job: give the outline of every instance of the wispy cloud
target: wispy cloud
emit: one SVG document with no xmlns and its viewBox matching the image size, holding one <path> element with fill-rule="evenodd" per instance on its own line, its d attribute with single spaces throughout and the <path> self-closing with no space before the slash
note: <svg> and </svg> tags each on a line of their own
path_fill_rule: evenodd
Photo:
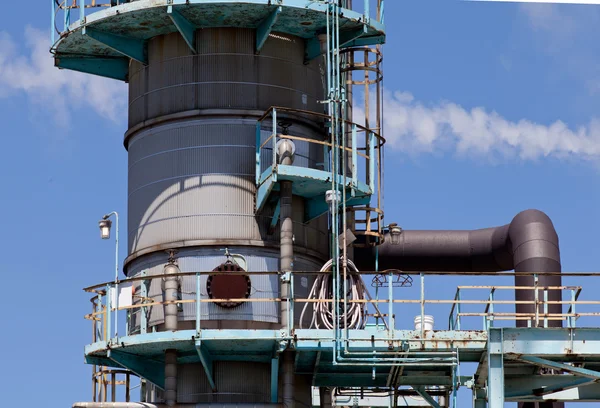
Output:
<svg viewBox="0 0 600 408">
<path fill-rule="evenodd" d="M 33 105 L 51 114 L 59 125 L 67 126 L 71 119 L 70 115 L 82 109 L 88 109 L 111 121 L 118 122 L 125 120 L 123 113 L 126 109 L 126 86 L 119 82 L 95 76 L 69 71 L 63 71 L 54 67 L 52 58 L 49 52 L 49 43 L 48 36 L 40 30 L 26 26 L 23 43 L 17 41 L 5 32 L 0 32 L 0 99 L 10 97 L 18 93 L 24 93 Z"/>
<path fill-rule="evenodd" d="M 533 39 L 537 47 L 545 54 L 551 58 L 552 65 L 559 69 L 562 75 L 566 75 L 593 96 L 598 93 L 598 83 L 600 83 L 600 68 L 597 61 L 598 53 L 600 49 L 596 40 L 599 32 L 598 27 L 600 23 L 600 6 L 590 5 L 523 4 L 518 7 L 534 34 Z"/>
<path fill-rule="evenodd" d="M 416 100 L 411 93 L 384 91 L 383 101 L 385 109 L 384 132 L 389 147 L 407 153 L 442 153 L 446 152 L 489 157 L 517 157 L 524 160 L 532 160 L 544 157 L 563 158 L 573 158 L 595 160 L 600 159 L 600 121 L 592 120 L 588 125 L 573 129 L 560 120 L 547 125 L 536 123 L 526 119 L 515 121 L 507 120 L 497 113 L 481 107 L 467 109 L 455 103 L 446 101 L 435 104 L 425 104 Z M 364 115 L 359 108 L 356 112 L 357 121 Z"/>
</svg>

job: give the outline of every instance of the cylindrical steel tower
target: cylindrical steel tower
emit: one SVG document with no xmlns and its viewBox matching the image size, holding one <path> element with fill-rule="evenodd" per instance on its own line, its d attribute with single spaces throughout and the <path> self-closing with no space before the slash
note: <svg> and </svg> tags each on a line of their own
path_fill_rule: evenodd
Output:
<svg viewBox="0 0 600 408">
<path fill-rule="evenodd" d="M 383 24 L 369 16 L 369 1 L 361 12 L 351 10 L 350 1 L 310 0 L 159 0 L 113 1 L 102 6 L 91 0 L 56 2 L 53 26 L 60 26 L 55 16 L 65 17 L 53 48 L 57 66 L 126 81 L 129 85 L 129 119 L 124 144 L 128 152 L 128 253 L 123 270 L 130 280 L 133 305 L 150 304 L 128 318 L 127 335 L 141 348 L 134 350 L 108 333 L 106 344 L 88 355 L 88 362 L 127 368 L 148 380 L 144 399 L 172 406 L 178 403 L 282 403 L 288 406 L 310 404 L 310 383 L 296 372 L 289 340 L 292 330 L 299 325 L 299 313 L 293 314 L 289 296 L 307 298 L 312 277 L 287 275 L 292 271 L 317 271 L 332 256 L 325 192 L 331 188 L 331 167 L 337 150 L 333 128 L 353 129 L 346 123 L 333 120 L 332 107 L 345 103 L 340 63 L 335 63 L 342 49 L 384 42 Z M 367 205 L 375 188 L 348 174 L 349 184 L 341 184 L 348 192 L 348 205 Z M 273 330 L 274 340 L 251 353 L 235 340 L 243 335 L 238 330 Z M 219 352 L 202 342 L 201 330 L 222 330 L 231 341 L 231 352 Z M 214 275 L 192 276 L 188 272 L 215 271 Z M 243 272 L 279 272 L 283 274 L 247 275 Z M 192 331 L 191 340 L 179 333 Z M 81 12 L 77 21 L 72 20 L 77 9 Z"/>
</svg>

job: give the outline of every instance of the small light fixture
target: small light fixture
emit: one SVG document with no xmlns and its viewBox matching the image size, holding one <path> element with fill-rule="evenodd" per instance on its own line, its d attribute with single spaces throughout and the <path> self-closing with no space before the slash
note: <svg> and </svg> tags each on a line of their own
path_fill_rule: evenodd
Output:
<svg viewBox="0 0 600 408">
<path fill-rule="evenodd" d="M 101 233 L 101 238 L 104 239 L 109 239 L 110 237 L 110 230 L 112 225 L 112 221 L 105 218 L 103 218 L 103 219 L 99 221 L 99 226 Z"/>
<path fill-rule="evenodd" d="M 389 228 L 391 240 L 392 245 L 398 245 L 400 242 L 400 236 L 402 232 L 402 228 L 397 225 L 396 223 L 389 224 Z"/>
</svg>

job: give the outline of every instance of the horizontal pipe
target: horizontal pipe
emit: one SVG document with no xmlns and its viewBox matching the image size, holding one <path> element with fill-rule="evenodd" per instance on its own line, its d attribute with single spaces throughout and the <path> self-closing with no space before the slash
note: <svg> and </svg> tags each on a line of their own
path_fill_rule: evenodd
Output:
<svg viewBox="0 0 600 408">
<path fill-rule="evenodd" d="M 514 217 L 510 224 L 498 227 L 474 230 L 440 230 L 436 231 L 418 230 L 403 230 L 397 238 L 398 243 L 393 243 L 390 234 L 386 234 L 384 243 L 376 248 L 356 248 L 354 261 L 359 270 L 372 270 L 377 256 L 380 270 L 393 269 L 431 271 L 500 272 L 514 269 L 517 272 L 555 272 L 557 275 L 539 275 L 538 280 L 538 287 L 561 287 L 561 268 L 558 236 L 551 221 L 547 215 L 537 210 L 526 210 Z M 515 300 L 519 302 L 516 312 L 527 313 L 535 313 L 535 305 L 520 303 L 534 301 L 534 291 L 515 289 Z M 516 274 L 515 279 L 515 287 L 534 287 L 534 277 Z M 561 290 L 553 290 L 549 295 L 549 300 L 553 302 L 562 301 Z M 561 304 L 555 303 L 549 309 L 550 313 L 557 314 L 561 313 Z M 554 321 L 549 326 L 560 327 L 562 322 Z M 526 322 L 517 320 L 517 326 L 526 326 Z"/>
</svg>

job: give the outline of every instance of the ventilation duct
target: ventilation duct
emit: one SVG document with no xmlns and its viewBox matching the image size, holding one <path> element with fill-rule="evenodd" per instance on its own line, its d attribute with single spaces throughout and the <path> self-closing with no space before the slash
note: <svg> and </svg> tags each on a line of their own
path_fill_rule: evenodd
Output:
<svg viewBox="0 0 600 408">
<path fill-rule="evenodd" d="M 551 221 L 547 215 L 537 210 L 527 210 L 517 214 L 510 224 L 498 227 L 475 230 L 403 230 L 393 241 L 387 233 L 384 243 L 378 247 L 379 270 L 394 269 L 410 271 L 495 272 L 514 270 L 518 272 L 561 272 L 558 236 Z M 361 270 L 373 270 L 375 263 L 375 248 L 355 248 L 355 264 Z M 538 286 L 561 286 L 561 275 L 539 275 Z M 516 289 L 515 296 L 516 301 L 534 301 L 534 290 Z M 533 276 L 515 276 L 515 286 L 520 287 L 534 286 Z M 534 304 L 516 304 L 516 313 L 535 313 Z M 559 301 L 563 298 L 559 290 L 548 292 L 548 301 Z M 562 304 L 549 304 L 549 313 L 561 313 Z M 561 327 L 561 321 L 552 320 L 547 324 L 551 327 Z M 517 326 L 522 327 L 527 325 L 526 320 L 518 320 Z"/>
</svg>

